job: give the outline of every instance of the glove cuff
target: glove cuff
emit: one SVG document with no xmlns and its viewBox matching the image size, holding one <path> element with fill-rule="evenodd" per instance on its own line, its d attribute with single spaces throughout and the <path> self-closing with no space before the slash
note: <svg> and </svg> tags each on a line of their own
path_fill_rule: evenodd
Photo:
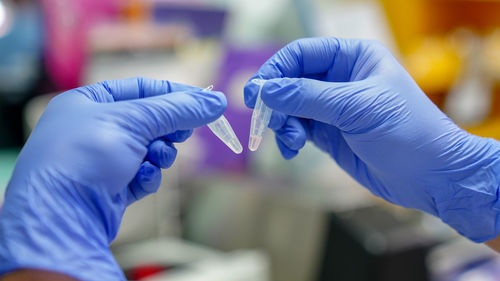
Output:
<svg viewBox="0 0 500 281">
<path fill-rule="evenodd" d="M 14 175 L 7 189 L 4 205 L 0 214 L 0 275 L 20 269 L 39 269 L 61 273 L 80 280 L 125 280 L 124 274 L 114 259 L 109 248 L 106 232 L 93 216 L 86 210 L 89 206 L 77 201 L 79 197 L 73 195 L 79 188 L 62 178 L 50 180 L 39 180 L 44 176 L 39 174 L 34 176 L 21 177 Z"/>
<path fill-rule="evenodd" d="M 481 139 L 481 146 L 470 165 L 463 167 L 450 181 L 446 198 L 435 198 L 438 215 L 442 220 L 456 230 L 457 232 L 475 242 L 483 242 L 491 240 L 497 237 L 500 232 L 500 202 L 499 198 L 500 176 L 500 143 L 495 140 L 489 139 Z M 467 176 L 460 176 L 465 173 Z"/>
</svg>

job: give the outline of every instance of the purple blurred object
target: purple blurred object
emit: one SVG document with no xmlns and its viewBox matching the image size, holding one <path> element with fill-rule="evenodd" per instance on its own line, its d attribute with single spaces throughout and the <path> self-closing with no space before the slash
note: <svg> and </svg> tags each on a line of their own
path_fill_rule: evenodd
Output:
<svg viewBox="0 0 500 281">
<path fill-rule="evenodd" d="M 220 37 L 222 34 L 225 26 L 227 11 L 217 7 L 201 5 L 174 3 L 160 3 L 155 4 L 153 8 L 153 17 L 155 21 L 161 23 L 182 24 L 192 28 L 195 35 L 199 37 L 209 37 L 213 36 Z"/>
<path fill-rule="evenodd" d="M 202 159 L 203 168 L 209 169 L 213 168 L 231 172 L 242 172 L 247 168 L 248 143 L 251 115 L 252 111 L 244 106 L 243 101 L 243 88 L 234 89 L 235 85 L 244 85 L 254 72 L 281 47 L 277 45 L 271 45 L 262 47 L 245 49 L 230 47 L 225 47 L 225 52 L 214 86 L 214 90 L 220 91 L 226 94 L 228 101 L 228 107 L 224 114 L 233 128 L 243 147 L 243 152 L 237 156 L 206 127 L 199 129 L 198 133 L 203 138 L 204 150 L 204 159 Z M 235 101 L 241 101 L 241 104 L 235 104 Z"/>
</svg>

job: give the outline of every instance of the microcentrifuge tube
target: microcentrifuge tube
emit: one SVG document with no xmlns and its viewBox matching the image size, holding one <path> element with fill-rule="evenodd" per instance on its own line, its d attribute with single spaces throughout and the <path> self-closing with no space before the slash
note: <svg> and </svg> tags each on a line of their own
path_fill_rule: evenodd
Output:
<svg viewBox="0 0 500 281">
<path fill-rule="evenodd" d="M 222 115 L 216 120 L 208 124 L 207 125 L 210 130 L 236 154 L 240 154 L 243 150 L 242 146 L 239 140 L 233 130 L 227 119 Z M 213 85 L 211 85 L 203 90 L 205 91 L 210 91 L 213 89 Z"/>
<path fill-rule="evenodd" d="M 254 109 L 252 114 L 251 123 L 249 143 L 249 149 L 252 151 L 256 151 L 261 143 L 263 135 L 265 131 L 269 124 L 272 112 L 272 110 L 264 104 L 261 98 L 261 94 L 262 88 L 266 81 L 261 79 L 254 79 L 251 81 L 255 84 L 259 85 L 259 88 Z"/>
</svg>

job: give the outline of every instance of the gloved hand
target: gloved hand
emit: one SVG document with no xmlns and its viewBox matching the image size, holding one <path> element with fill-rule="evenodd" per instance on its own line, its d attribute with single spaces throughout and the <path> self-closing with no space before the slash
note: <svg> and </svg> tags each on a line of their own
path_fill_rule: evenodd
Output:
<svg viewBox="0 0 500 281">
<path fill-rule="evenodd" d="M 133 202 L 158 189 L 161 179 L 160 168 L 169 168 L 176 156 L 176 151 L 172 143 L 184 140 L 190 136 L 192 129 L 216 120 L 226 108 L 226 101 L 223 94 L 216 92 L 204 92 L 199 88 L 163 81 L 139 78 L 109 81 L 75 89 L 55 97 L 49 104 L 20 154 L 13 175 L 6 192 L 5 203 L 0 216 L 0 274 L 22 268 L 43 269 L 62 273 L 83 280 L 125 280 L 124 275 L 114 260 L 108 247 L 117 234 L 125 208 Z"/>
<path fill-rule="evenodd" d="M 327 153 L 350 175 L 374 194 L 398 205 L 419 209 L 439 217 L 463 235 L 477 242 L 489 240 L 498 236 L 500 230 L 498 192 L 500 172 L 500 146 L 497 141 L 468 134 L 447 117 L 431 102 L 387 49 L 377 42 L 357 40 L 345 40 L 332 38 L 298 40 L 288 45 L 267 61 L 251 79 L 258 78 L 269 79 L 262 88 L 262 101 L 274 110 L 269 127 L 275 131 L 279 149 L 285 158 L 289 159 L 296 155 L 308 139 Z M 254 106 L 257 86 L 249 82 L 245 88 L 245 103 L 250 107 Z"/>
</svg>

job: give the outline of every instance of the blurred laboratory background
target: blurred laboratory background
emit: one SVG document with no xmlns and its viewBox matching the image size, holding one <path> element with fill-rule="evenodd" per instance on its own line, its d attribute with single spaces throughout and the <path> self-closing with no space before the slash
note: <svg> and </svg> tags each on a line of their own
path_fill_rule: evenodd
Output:
<svg viewBox="0 0 500 281">
<path fill-rule="evenodd" d="M 214 89 L 226 93 L 229 106 L 225 114 L 246 148 L 252 112 L 243 105 L 243 86 L 250 77 L 271 55 L 289 42 L 302 37 L 323 36 L 376 39 L 390 48 L 432 101 L 463 127 L 475 134 L 500 139 L 500 0 L 142 0 L 0 0 L 0 204 L 18 153 L 51 97 L 68 89 L 104 80 L 141 76 L 163 79 L 204 87 L 213 84 Z M 309 144 L 294 160 L 284 161 L 280 155 L 271 132 L 267 132 L 260 150 L 235 155 L 206 128 L 196 129 L 193 137 L 178 146 L 179 152 L 175 165 L 164 172 L 164 179 L 159 192 L 133 205 L 128 209 L 112 251 L 129 280 L 169 281 L 212 280 L 293 281 L 338 280 L 392 280 L 473 281 L 500 280 L 500 261 L 498 255 L 484 246 L 471 243 L 434 218 L 419 212 L 394 206 L 374 197 L 346 174 L 327 156 Z"/>
</svg>

